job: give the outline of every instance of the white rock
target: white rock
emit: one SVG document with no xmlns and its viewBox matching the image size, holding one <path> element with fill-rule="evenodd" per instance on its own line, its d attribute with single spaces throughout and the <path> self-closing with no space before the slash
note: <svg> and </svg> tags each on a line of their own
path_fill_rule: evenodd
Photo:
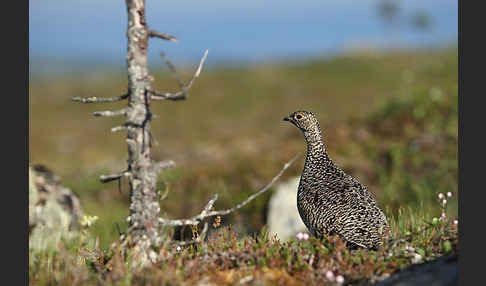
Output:
<svg viewBox="0 0 486 286">
<path fill-rule="evenodd" d="M 276 189 L 270 200 L 269 206 L 267 223 L 271 237 L 276 234 L 281 241 L 285 241 L 295 236 L 295 233 L 307 231 L 307 229 L 301 219 L 297 209 L 297 190 L 300 178 L 299 176 L 286 182 L 277 185 Z"/>
</svg>

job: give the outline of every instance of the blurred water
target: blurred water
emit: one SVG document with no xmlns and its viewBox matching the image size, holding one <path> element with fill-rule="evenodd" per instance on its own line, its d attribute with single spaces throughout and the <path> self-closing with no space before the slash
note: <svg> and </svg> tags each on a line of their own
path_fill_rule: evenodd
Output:
<svg viewBox="0 0 486 286">
<path fill-rule="evenodd" d="M 377 0 L 346 0 L 342 1 L 306 0 L 297 1 L 283 0 L 259 1 L 255 0 L 237 1 L 210 0 L 202 1 L 167 1 L 147 0 L 147 20 L 151 28 L 177 36 L 180 40 L 176 44 L 160 40 L 152 40 L 149 51 L 150 63 L 154 65 L 161 62 L 158 55 L 162 50 L 179 65 L 196 64 L 205 49 L 210 49 L 208 64 L 212 65 L 224 62 L 242 63 L 296 59 L 341 52 L 346 49 L 366 46 L 375 47 L 412 47 L 428 45 L 442 45 L 456 42 L 458 33 L 457 0 L 410 0 L 398 1 L 402 7 L 397 25 L 388 26 L 378 17 Z M 63 71 L 76 65 L 82 69 L 108 65 L 120 68 L 125 67 L 126 40 L 125 36 L 127 15 L 124 1 L 104 0 L 47 0 L 43 1 L 29 0 L 29 48 L 31 72 L 52 70 Z M 431 28 L 421 32 L 410 25 L 410 17 L 418 10 L 428 13 L 431 17 Z"/>
</svg>

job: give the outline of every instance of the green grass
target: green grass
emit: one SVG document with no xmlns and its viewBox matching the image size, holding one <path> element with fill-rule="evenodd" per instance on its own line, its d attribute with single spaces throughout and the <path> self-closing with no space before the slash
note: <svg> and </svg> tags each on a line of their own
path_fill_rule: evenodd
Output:
<svg viewBox="0 0 486 286">
<path fill-rule="evenodd" d="M 345 55 L 331 59 L 236 68 L 221 67 L 203 71 L 191 90 L 189 100 L 182 102 L 154 102 L 151 108 L 159 117 L 153 121 L 153 134 L 160 144 L 153 149 L 154 160 L 174 159 L 178 167 L 159 175 L 159 190 L 168 191 L 168 197 L 161 201 L 162 216 L 171 218 L 195 215 L 215 192 L 220 196 L 215 208 L 228 208 L 241 201 L 268 182 L 291 157 L 306 150 L 302 133 L 281 121 L 282 117 L 298 109 L 310 109 L 319 117 L 330 155 L 344 170 L 360 180 L 377 196 L 380 205 L 392 219 L 396 237 L 403 237 L 440 215 L 441 208 L 437 201 L 437 193 L 452 192 L 457 199 L 458 81 L 457 48 L 371 55 Z M 106 249 L 118 236 L 116 225 L 125 230 L 129 203 L 128 184 L 123 180 L 120 193 L 116 184 L 101 184 L 98 180 L 99 175 L 119 171 L 126 167 L 126 147 L 123 133 L 109 133 L 110 128 L 123 123 L 122 118 L 94 118 L 91 113 L 95 111 L 122 108 L 124 103 L 83 105 L 69 101 L 72 96 L 116 96 L 124 93 L 127 85 L 125 74 L 97 74 L 92 76 L 82 75 L 69 79 L 32 82 L 30 86 L 30 163 L 44 163 L 61 177 L 64 184 L 78 194 L 86 213 L 100 217 L 91 230 L 91 237 L 99 237 L 101 249 Z M 410 263 L 410 258 L 374 261 L 366 260 L 371 266 L 345 266 L 324 255 L 336 256 L 334 251 L 325 254 L 318 251 L 320 242 L 294 242 L 284 250 L 295 254 L 302 245 L 309 254 L 334 264 L 324 267 L 334 267 L 350 281 L 366 279 L 383 272 L 377 265 L 391 272 Z M 255 280 L 269 285 L 273 271 L 282 275 L 289 285 L 299 285 L 307 279 L 316 285 L 322 272 L 312 279 L 308 261 L 291 260 L 291 266 L 275 266 L 288 260 L 288 255 L 272 253 L 265 261 L 252 261 Z M 265 213 L 271 191 L 234 214 L 221 218 L 224 226 L 232 225 L 236 246 L 262 232 L 265 222 Z M 125 283 L 143 284 L 145 278 L 171 285 L 171 281 L 190 281 L 201 278 L 199 274 L 191 276 L 192 259 L 199 257 L 188 249 L 186 255 L 174 257 L 144 274 L 133 274 Z M 456 252 L 457 227 L 440 225 L 411 238 L 409 245 L 422 249 L 426 259 L 445 254 L 443 248 Z M 245 268 L 217 265 L 212 262 L 207 264 L 212 278 L 219 282 L 246 275 Z M 178 85 L 169 73 L 155 71 L 154 87 L 162 91 L 175 91 Z M 39 265 L 30 267 L 31 278 L 39 284 L 48 284 L 53 279 L 45 268 L 48 259 L 42 259 Z M 304 159 L 303 155 L 286 171 L 281 181 L 300 174 Z M 446 209 L 451 220 L 457 216 L 457 201 L 449 199 Z M 86 279 L 95 279 L 92 271 L 78 269 Z M 239 256 L 247 250 L 235 246 L 234 250 Z M 215 245 L 225 241 L 214 237 Z M 270 248 L 283 247 L 273 242 Z M 70 256 L 55 258 L 70 261 Z M 76 278 L 58 278 L 65 282 Z M 182 73 L 189 78 L 191 70 Z"/>
</svg>

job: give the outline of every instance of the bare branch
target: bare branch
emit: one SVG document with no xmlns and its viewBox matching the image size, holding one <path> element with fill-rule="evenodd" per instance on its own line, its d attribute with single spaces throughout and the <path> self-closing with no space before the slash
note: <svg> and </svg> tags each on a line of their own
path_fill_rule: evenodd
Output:
<svg viewBox="0 0 486 286">
<path fill-rule="evenodd" d="M 213 211 L 207 214 L 208 216 L 225 215 L 235 211 L 235 210 L 239 209 L 247 204 L 251 201 L 265 192 L 278 180 L 283 173 L 300 155 L 301 154 L 298 154 L 292 158 L 289 162 L 287 162 L 277 175 L 262 189 L 256 193 L 247 198 L 247 199 L 234 207 L 226 210 L 217 211 Z"/>
<path fill-rule="evenodd" d="M 183 89 L 184 85 L 184 83 L 178 75 L 178 74 L 175 67 L 165 54 L 166 53 L 161 52 L 160 54 L 162 58 L 163 58 L 166 63 L 168 67 L 172 72 L 174 76 L 177 80 L 181 89 Z"/>
<path fill-rule="evenodd" d="M 191 87 L 195 80 L 200 74 L 203 66 L 208 54 L 208 50 L 207 49 L 201 59 L 197 69 L 190 81 L 186 85 L 176 76 L 181 87 L 181 91 L 174 93 L 161 93 L 152 89 L 146 90 L 151 93 L 152 93 L 151 100 L 182 100 L 187 98 L 187 92 Z M 171 70 L 176 74 L 176 71 L 174 66 L 167 58 L 162 52 L 161 55 L 164 59 Z"/>
<path fill-rule="evenodd" d="M 167 219 L 159 218 L 159 222 L 163 224 L 172 226 L 193 225 L 198 225 L 204 218 L 208 217 L 208 213 L 211 209 L 218 198 L 218 194 L 215 194 L 208 202 L 201 212 L 201 213 L 191 218 L 187 219 L 171 220 Z"/>
<path fill-rule="evenodd" d="M 244 201 L 240 203 L 234 207 L 226 210 L 215 211 L 211 211 L 214 204 L 218 198 L 217 194 L 214 195 L 212 199 L 208 201 L 208 202 L 200 214 L 187 219 L 179 219 L 173 220 L 169 219 L 159 218 L 159 222 L 162 224 L 171 226 L 194 225 L 198 225 L 204 218 L 220 215 L 226 215 L 235 211 L 241 208 L 257 197 L 266 192 L 281 176 L 285 170 L 289 168 L 292 163 L 301 155 L 299 153 L 288 162 L 284 166 L 276 176 L 263 188 L 249 197 Z"/>
<path fill-rule="evenodd" d="M 124 171 L 119 173 L 107 175 L 101 175 L 100 177 L 100 181 L 104 183 L 111 182 L 109 181 L 117 180 L 124 176 L 127 176 L 131 173 L 128 171 Z"/>
<path fill-rule="evenodd" d="M 177 42 L 177 37 L 167 34 L 158 32 L 158 31 L 153 30 L 149 30 L 148 33 L 149 37 L 155 37 L 166 40 L 174 42 Z"/>
<path fill-rule="evenodd" d="M 189 88 L 191 84 L 192 86 L 192 81 L 197 77 L 198 77 L 202 69 L 204 63 L 206 59 L 208 54 L 208 50 L 207 49 L 204 53 L 203 57 L 201 58 L 200 63 L 197 70 L 196 71 L 196 72 L 193 77 L 193 78 L 190 83 L 189 86 Z"/>
<path fill-rule="evenodd" d="M 126 126 L 118 126 L 111 128 L 111 132 L 117 132 L 122 131 L 128 129 L 128 127 Z"/>
<path fill-rule="evenodd" d="M 96 116 L 103 116 L 108 117 L 115 116 L 126 115 L 128 110 L 127 108 L 123 108 L 123 109 L 115 111 L 102 111 L 94 112 L 93 115 Z"/>
<path fill-rule="evenodd" d="M 94 103 L 111 102 L 120 101 L 125 99 L 128 98 L 129 94 L 128 93 L 117 97 L 106 98 L 90 97 L 85 98 L 79 97 L 73 97 L 72 100 L 75 101 L 83 103 Z"/>
<path fill-rule="evenodd" d="M 176 93 L 161 93 L 157 91 L 152 89 L 148 89 L 148 93 L 149 91 L 152 95 L 150 97 L 151 100 L 174 100 L 174 101 L 178 100 L 182 100 L 186 99 L 186 94 L 184 90 Z"/>
<path fill-rule="evenodd" d="M 200 218 L 198 217 L 201 215 L 196 216 L 196 219 L 192 218 L 186 219 L 181 219 L 173 220 L 169 219 L 159 218 L 159 223 L 170 226 L 174 226 L 193 225 L 198 225 L 200 222 Z"/>
<path fill-rule="evenodd" d="M 137 126 L 133 124 L 131 124 L 127 122 L 123 124 L 124 125 L 116 126 L 111 128 L 111 132 L 115 133 L 116 132 L 127 130 L 131 128 L 136 128 Z"/>
<path fill-rule="evenodd" d="M 203 65 L 206 59 L 208 54 L 208 50 L 207 49 L 204 53 L 203 57 L 201 59 L 198 67 L 195 73 L 188 84 L 182 89 L 188 90 L 192 85 L 194 81 L 200 74 L 200 73 L 202 70 Z"/>
<path fill-rule="evenodd" d="M 100 181 L 104 183 L 111 182 L 109 181 L 117 180 L 124 176 L 129 176 L 130 172 L 127 170 L 118 173 L 106 175 L 101 175 L 100 177 Z M 159 172 L 165 169 L 172 168 L 176 165 L 175 164 L 174 161 L 170 160 L 165 160 L 167 161 L 154 162 L 153 165 L 154 169 L 155 168 L 156 172 Z"/>
</svg>

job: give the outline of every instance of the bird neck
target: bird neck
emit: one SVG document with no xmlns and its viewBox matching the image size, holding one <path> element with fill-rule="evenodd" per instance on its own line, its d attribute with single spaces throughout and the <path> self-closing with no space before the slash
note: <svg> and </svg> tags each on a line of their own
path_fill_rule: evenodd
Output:
<svg viewBox="0 0 486 286">
<path fill-rule="evenodd" d="M 313 129 L 304 131 L 304 134 L 307 145 L 308 152 L 313 152 L 320 153 L 324 151 L 325 153 L 325 149 L 323 137 L 321 132 L 319 128 L 315 128 Z"/>
<path fill-rule="evenodd" d="M 304 133 L 307 144 L 307 148 L 306 165 L 309 165 L 313 161 L 317 163 L 316 161 L 322 164 L 327 162 L 331 161 L 326 150 L 322 134 L 320 130 L 317 128 L 310 131 L 305 131 Z"/>
</svg>

